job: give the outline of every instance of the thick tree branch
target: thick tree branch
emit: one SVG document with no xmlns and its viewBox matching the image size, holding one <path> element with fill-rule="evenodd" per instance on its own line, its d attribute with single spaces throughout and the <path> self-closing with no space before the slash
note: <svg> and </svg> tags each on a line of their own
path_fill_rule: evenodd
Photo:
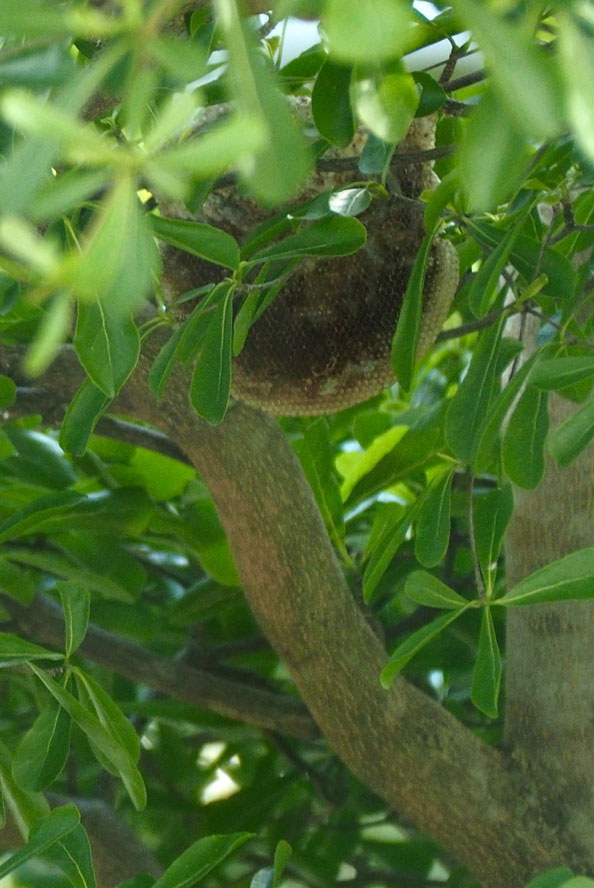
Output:
<svg viewBox="0 0 594 888">
<path fill-rule="evenodd" d="M 553 828 L 541 821 L 540 805 L 503 755 L 481 742 L 438 704 L 400 678 L 388 693 L 381 688 L 378 675 L 385 662 L 384 650 L 354 602 L 337 561 L 312 494 L 296 458 L 274 419 L 238 404 L 230 409 L 222 425 L 214 429 L 199 419 L 188 406 L 186 380 L 173 379 L 161 404 L 152 397 L 145 380 L 151 358 L 145 353 L 139 368 L 118 400 L 119 411 L 144 419 L 163 429 L 188 454 L 209 487 L 230 542 L 246 595 L 267 637 L 289 667 L 307 705 L 333 748 L 360 779 L 437 839 L 476 875 L 487 888 L 515 888 L 546 867 L 563 863 L 564 857 Z M 50 390 L 63 391 L 64 380 L 53 370 L 45 381 Z"/>
<path fill-rule="evenodd" d="M 313 739 L 319 734 L 314 722 L 302 705 L 297 701 L 194 668 L 179 660 L 173 661 L 91 624 L 79 651 L 83 656 L 122 675 L 173 698 L 264 729 L 291 734 L 300 738 Z M 37 642 L 61 649 L 64 637 L 64 624 L 60 608 L 41 594 L 28 609 L 6 596 L 2 596 L 3 605 L 24 632 Z"/>
</svg>

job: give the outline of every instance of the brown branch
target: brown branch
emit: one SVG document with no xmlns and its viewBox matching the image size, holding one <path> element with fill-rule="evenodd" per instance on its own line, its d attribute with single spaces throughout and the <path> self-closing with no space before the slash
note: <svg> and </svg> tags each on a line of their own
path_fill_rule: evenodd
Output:
<svg viewBox="0 0 594 888">
<path fill-rule="evenodd" d="M 302 704 L 288 697 L 229 680 L 212 673 L 194 668 L 179 660 L 175 661 L 149 651 L 138 645 L 90 624 L 84 641 L 79 649 L 81 655 L 124 676 L 178 700 L 263 729 L 291 734 L 301 738 L 312 739 L 318 735 L 318 730 Z M 28 609 L 6 596 L 1 596 L 3 605 L 24 632 L 37 642 L 60 649 L 63 645 L 64 625 L 60 608 L 41 594 Z"/>
</svg>

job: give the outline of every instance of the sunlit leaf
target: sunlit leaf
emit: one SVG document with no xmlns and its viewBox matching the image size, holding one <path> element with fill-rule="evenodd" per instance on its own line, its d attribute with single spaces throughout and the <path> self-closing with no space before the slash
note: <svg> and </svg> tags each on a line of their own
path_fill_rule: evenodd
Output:
<svg viewBox="0 0 594 888">
<path fill-rule="evenodd" d="M 379 59 L 390 59 L 395 57 L 406 47 L 411 21 L 408 5 L 400 0 L 360 0 L 356 3 L 351 3 L 346 0 L 327 0 L 323 9 L 322 23 L 332 57 L 349 62 L 374 62 Z"/>
<path fill-rule="evenodd" d="M 401 62 L 395 61 L 381 67 L 375 66 L 358 66 L 355 70 L 352 86 L 353 105 L 361 121 L 384 142 L 398 142 L 405 136 L 417 109 L 419 101 L 419 95 L 413 78 L 405 69 Z"/>
</svg>

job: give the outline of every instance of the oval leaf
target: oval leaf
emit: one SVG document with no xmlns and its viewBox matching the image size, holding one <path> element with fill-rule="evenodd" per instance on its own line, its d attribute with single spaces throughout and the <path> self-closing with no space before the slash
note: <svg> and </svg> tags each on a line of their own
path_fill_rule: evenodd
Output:
<svg viewBox="0 0 594 888">
<path fill-rule="evenodd" d="M 416 603 L 420 605 L 433 608 L 456 609 L 468 606 L 469 602 L 437 578 L 425 571 L 419 570 L 413 572 L 406 578 L 404 590 L 407 596 Z"/>
<path fill-rule="evenodd" d="M 527 577 L 494 603 L 506 606 L 520 606 L 558 601 L 590 599 L 594 598 L 594 548 L 584 548 L 555 561 Z"/>
<path fill-rule="evenodd" d="M 70 657 L 78 648 L 84 639 L 88 624 L 90 608 L 90 595 L 88 590 L 82 583 L 74 581 L 61 582 L 56 583 L 56 587 L 60 595 L 65 619 L 65 636 L 66 640 L 65 649 L 66 657 Z"/>
<path fill-rule="evenodd" d="M 408 283 L 392 344 L 392 364 L 396 378 L 406 392 L 411 388 L 421 322 L 423 294 L 426 271 L 433 239 L 433 233 L 429 233 L 424 239 L 416 256 Z"/>
<path fill-rule="evenodd" d="M 14 755 L 12 770 L 15 781 L 24 789 L 35 790 L 43 790 L 53 782 L 62 771 L 67 760 L 70 746 L 70 733 L 71 719 L 58 702 L 51 698 L 46 704 L 33 724 L 23 737 Z"/>
<path fill-rule="evenodd" d="M 503 459 L 505 471 L 512 482 L 525 489 L 533 489 L 539 484 L 544 472 L 544 445 L 549 426 L 548 403 L 547 394 L 529 385 L 520 398 L 509 421 L 503 440 Z"/>
<path fill-rule="evenodd" d="M 210 423 L 216 425 L 223 419 L 229 402 L 231 386 L 231 370 L 233 327 L 233 296 L 236 289 L 230 285 L 212 314 L 202 342 L 197 363 L 193 373 L 190 391 L 191 402 L 196 412 Z"/>
<path fill-rule="evenodd" d="M 471 694 L 472 701 L 477 708 L 491 718 L 496 718 L 498 714 L 497 706 L 502 672 L 501 658 L 490 608 L 483 608 L 481 628 L 479 639 L 478 653 L 473 675 Z"/>
<path fill-rule="evenodd" d="M 451 487 L 453 476 L 453 470 L 448 472 L 434 483 L 426 496 L 419 515 L 415 540 L 415 556 L 424 567 L 433 567 L 441 561 L 447 550 L 450 534 L 451 492 Z"/>
<path fill-rule="evenodd" d="M 295 235 L 290 235 L 279 242 L 260 251 L 253 256 L 251 261 L 261 261 L 265 259 L 286 259 L 304 256 L 338 257 L 353 254 L 365 244 L 367 236 L 366 229 L 358 219 L 337 215 L 314 221 Z"/>
<path fill-rule="evenodd" d="M 238 269 L 240 258 L 239 247 L 235 239 L 225 231 L 204 223 L 185 221 L 152 215 L 150 219 L 153 230 L 158 238 L 178 248 L 208 261 L 233 270 Z"/>
<path fill-rule="evenodd" d="M 439 634 L 451 623 L 460 616 L 469 605 L 465 600 L 465 606 L 441 615 L 430 623 L 410 635 L 403 643 L 398 646 L 391 656 L 389 661 L 382 671 L 381 680 L 382 686 L 388 689 L 394 679 L 414 655 Z"/>
<path fill-rule="evenodd" d="M 154 885 L 153 888 L 190 888 L 199 882 L 220 863 L 234 851 L 251 838 L 251 833 L 240 833 L 224 835 L 214 835 L 203 838 L 195 842 L 172 863 Z"/>
</svg>

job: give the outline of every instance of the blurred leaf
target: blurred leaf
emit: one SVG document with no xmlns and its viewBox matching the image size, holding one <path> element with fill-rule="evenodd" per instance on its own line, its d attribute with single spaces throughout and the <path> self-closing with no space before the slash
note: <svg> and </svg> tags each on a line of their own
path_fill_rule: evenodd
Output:
<svg viewBox="0 0 594 888">
<path fill-rule="evenodd" d="M 32 828 L 25 846 L 11 856 L 0 865 L 0 879 L 33 857 L 41 855 L 50 847 L 62 839 L 80 823 L 80 816 L 75 806 L 71 804 L 56 808 L 43 819 L 36 823 Z"/>
<path fill-rule="evenodd" d="M 566 867 L 560 867 L 548 871 L 538 876 L 527 884 L 524 888 L 560 888 L 566 884 L 568 880 L 573 877 L 572 871 Z"/>
<path fill-rule="evenodd" d="M 190 888 L 199 882 L 221 862 L 252 837 L 252 833 L 240 833 L 224 835 L 214 835 L 203 838 L 193 843 L 170 865 L 162 876 L 155 883 L 154 888 Z"/>
<path fill-rule="evenodd" d="M 422 570 L 415 570 L 407 576 L 404 589 L 406 595 L 416 603 L 426 607 L 448 609 L 459 609 L 468 605 L 468 601 L 436 577 Z"/>
<path fill-rule="evenodd" d="M 528 385 L 518 402 L 509 420 L 503 439 L 503 460 L 506 473 L 512 482 L 525 489 L 533 489 L 539 484 L 544 472 L 544 445 L 549 426 L 548 403 L 548 395 L 532 386 Z"/>
<path fill-rule="evenodd" d="M 12 379 L 0 373 L 0 407 L 3 408 L 9 407 L 13 405 L 16 399 L 16 386 Z"/>
<path fill-rule="evenodd" d="M 564 466 L 568 466 L 590 443 L 594 435 L 594 400 L 589 400 L 556 428 L 551 433 L 548 440 L 548 450 L 557 462 Z"/>
<path fill-rule="evenodd" d="M 73 342 L 79 359 L 91 380 L 108 398 L 115 397 L 136 366 L 140 351 L 140 337 L 132 316 L 110 311 L 111 306 L 104 306 L 98 299 L 93 302 L 79 302 L 77 324 Z"/>
<path fill-rule="evenodd" d="M 69 461 L 65 459 L 63 452 L 55 440 L 51 437 L 32 429 L 28 429 L 20 426 L 7 424 L 2 428 L 5 434 L 18 453 L 20 466 L 32 471 L 28 478 L 43 486 L 53 489 L 62 489 L 68 487 L 74 483 L 77 477 Z"/>
<path fill-rule="evenodd" d="M 4 59 L 0 54 L 0 82 L 7 85 L 12 84 L 34 88 L 42 88 L 59 85 L 66 80 L 75 69 L 73 62 L 68 53 L 68 43 L 53 42 L 48 45 L 35 46 L 26 44 L 18 48 L 13 46 L 11 52 Z M 0 13 L 0 22 L 2 17 Z"/>
<path fill-rule="evenodd" d="M 72 507 L 80 503 L 86 498 L 82 495 L 69 490 L 56 492 L 40 497 L 17 511 L 0 526 L 0 541 L 16 538 L 33 533 L 39 533 L 46 527 L 71 520 Z"/>
<path fill-rule="evenodd" d="M 233 270 L 238 269 L 240 258 L 239 247 L 235 239 L 224 231 L 207 224 L 198 222 L 191 222 L 151 215 L 150 220 L 155 234 L 162 240 L 203 259 Z"/>
<path fill-rule="evenodd" d="M 265 205 L 273 205 L 291 198 L 303 182 L 310 168 L 310 159 L 302 132 L 286 100 L 278 88 L 274 73 L 243 23 L 235 0 L 215 0 L 214 5 L 229 53 L 230 62 L 229 73 L 232 96 L 240 113 L 256 120 L 265 134 L 265 142 L 262 148 L 253 153 L 239 158 L 239 167 L 250 191 Z"/>
<path fill-rule="evenodd" d="M 589 599 L 594 598 L 594 548 L 584 548 L 555 561 L 531 574 L 517 584 L 503 596 L 494 602 L 506 606 L 519 606 L 559 601 Z"/>
<path fill-rule="evenodd" d="M 15 781 L 23 788 L 29 790 L 42 790 L 49 786 L 62 772 L 68 757 L 70 746 L 70 733 L 71 721 L 69 716 L 56 701 L 51 698 L 44 706 L 33 724 L 21 739 L 13 758 L 12 771 Z"/>
<path fill-rule="evenodd" d="M 594 63 L 593 59 L 594 47 L 591 30 L 591 25 L 580 28 L 568 9 L 559 15 L 559 61 L 566 88 L 566 103 L 570 123 L 576 134 L 579 144 L 592 162 L 594 161 Z"/>
<path fill-rule="evenodd" d="M 455 0 L 454 8 L 470 28 L 482 49 L 496 88 L 501 99 L 501 105 L 515 121 L 517 127 L 529 137 L 544 139 L 553 137 L 562 130 L 563 122 L 561 89 L 553 65 L 546 57 L 543 51 L 532 43 L 532 21 L 508 21 L 492 7 L 467 0 Z M 490 124 L 489 133 L 494 136 L 494 128 Z"/>
<path fill-rule="evenodd" d="M 504 239 L 482 260 L 480 268 L 473 278 L 468 294 L 468 304 L 475 317 L 481 318 L 486 315 L 501 287 L 500 278 L 509 261 L 510 255 L 525 218 L 523 215 L 509 231 Z"/>
<path fill-rule="evenodd" d="M 231 369 L 233 322 L 233 299 L 236 288 L 229 283 L 213 313 L 201 344 L 198 358 L 192 377 L 190 392 L 190 400 L 197 413 L 214 426 L 224 418 L 229 401 L 231 385 Z"/>
<path fill-rule="evenodd" d="M 0 584 L 3 594 L 6 594 L 25 605 L 29 605 L 32 601 L 35 595 L 35 578 L 31 571 L 24 571 L 13 564 L 5 557 L 0 557 Z"/>
<path fill-rule="evenodd" d="M 440 109 L 444 104 L 447 98 L 446 93 L 436 79 L 426 72 L 422 71 L 413 71 L 411 74 L 415 83 L 420 89 L 420 95 L 417 109 L 415 113 L 415 117 L 423 117 L 434 113 Z"/>
<path fill-rule="evenodd" d="M 322 17 L 322 26 L 327 37 L 331 55 L 337 59 L 349 62 L 374 63 L 379 60 L 396 58 L 407 46 L 411 21 L 408 5 L 400 0 L 359 0 L 355 5 L 345 0 L 325 0 Z"/>
<path fill-rule="evenodd" d="M 419 104 L 419 95 L 414 80 L 400 61 L 393 61 L 381 67 L 376 65 L 356 66 L 352 84 L 353 105 L 361 122 L 365 125 L 382 140 L 388 143 L 401 141 L 406 134 Z"/>
<path fill-rule="evenodd" d="M 26 641 L 16 636 L 10 635 L 6 633 L 0 633 L 0 667 L 9 667 L 36 659 L 63 660 L 63 654 L 52 651 L 44 648 L 31 642 Z"/>
<path fill-rule="evenodd" d="M 85 452 L 90 438 L 98 421 L 113 399 L 106 396 L 90 379 L 86 379 L 81 386 L 70 403 L 65 415 L 60 432 L 59 441 L 64 450 L 75 456 L 82 456 Z"/>
<path fill-rule="evenodd" d="M 498 714 L 497 707 L 502 670 L 501 658 L 490 608 L 483 608 L 477 658 L 474 670 L 471 693 L 471 699 L 475 706 L 491 718 L 496 718 Z"/>
<path fill-rule="evenodd" d="M 511 197 L 522 172 L 527 166 L 530 153 L 526 138 L 513 119 L 508 116 L 506 106 L 501 104 L 493 91 L 487 88 L 482 96 L 479 104 L 473 111 L 467 126 L 460 156 L 462 180 L 470 209 L 477 212 L 495 209 L 498 205 Z M 501 120 L 501 126 L 493 127 L 493 119 Z"/>
<path fill-rule="evenodd" d="M 0 739 L 0 786 L 5 804 L 13 819 L 21 836 L 25 839 L 34 823 L 46 817 L 50 810 L 49 805 L 42 793 L 25 790 L 18 786 L 12 775 L 11 758 L 10 751 Z"/>
<path fill-rule="evenodd" d="M 158 252 L 146 217 L 142 214 L 133 179 L 124 175 L 117 180 L 91 224 L 90 231 L 81 253 L 72 254 L 62 272 L 64 282 L 73 288 L 81 300 L 94 302 L 97 298 L 101 300 L 108 316 L 123 319 L 137 307 L 153 283 L 153 276 L 159 265 Z"/>
<path fill-rule="evenodd" d="M 432 484 L 421 508 L 418 519 L 415 540 L 415 556 L 424 567 L 433 567 L 441 561 L 447 551 L 450 534 L 451 488 L 454 470 L 450 470 Z"/>
<path fill-rule="evenodd" d="M 60 595 L 65 622 L 65 634 L 66 638 L 65 653 L 68 659 L 78 648 L 84 639 L 87 629 L 90 610 L 90 597 L 88 589 L 81 583 L 73 581 L 55 583 Z"/>
<path fill-rule="evenodd" d="M 355 126 L 350 99 L 350 89 L 352 73 L 352 69 L 336 63 L 330 59 L 326 59 L 319 71 L 312 91 L 311 108 L 315 125 L 321 136 L 340 148 L 346 148 L 354 138 Z"/>
<path fill-rule="evenodd" d="M 392 364 L 395 376 L 404 390 L 409 392 L 412 383 L 421 323 L 422 306 L 425 278 L 434 236 L 431 231 L 425 237 L 416 255 L 404 297 L 395 333 L 392 342 Z"/>
<path fill-rule="evenodd" d="M 30 668 L 50 692 L 68 713 L 87 737 L 111 763 L 121 778 L 136 809 L 141 810 L 146 804 L 146 792 L 142 778 L 125 747 L 110 734 L 106 730 L 96 717 L 89 712 L 76 698 L 52 679 L 44 672 L 31 663 Z"/>
<path fill-rule="evenodd" d="M 384 688 L 389 688 L 395 678 L 409 661 L 416 653 L 437 636 L 450 624 L 461 615 L 469 605 L 466 601 L 465 606 L 441 615 L 425 626 L 409 635 L 392 653 L 388 662 L 381 672 L 381 682 Z"/>
<path fill-rule="evenodd" d="M 68 337 L 70 333 L 72 314 L 71 300 L 68 293 L 61 292 L 56 294 L 44 308 L 44 312 L 35 337 L 32 342 L 23 363 L 26 371 L 30 376 L 38 376 L 44 372 L 57 355 L 60 348 Z"/>
</svg>

